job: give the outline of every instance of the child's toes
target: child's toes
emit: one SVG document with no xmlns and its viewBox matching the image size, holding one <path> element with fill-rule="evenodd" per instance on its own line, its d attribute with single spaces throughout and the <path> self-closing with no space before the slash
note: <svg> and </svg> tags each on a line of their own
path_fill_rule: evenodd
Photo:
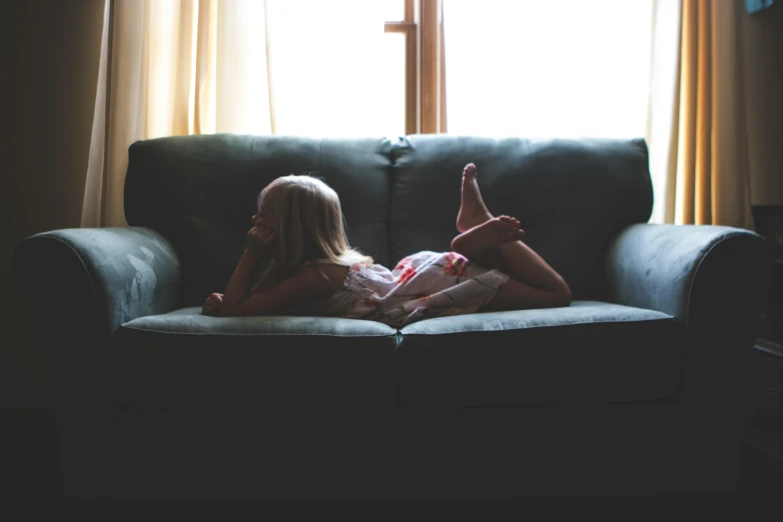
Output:
<svg viewBox="0 0 783 522">
<path fill-rule="evenodd" d="M 500 221 L 507 230 L 511 231 L 520 227 L 519 221 L 511 217 L 505 216 L 501 216 Z"/>
<path fill-rule="evenodd" d="M 524 239 L 525 235 L 525 234 L 524 230 L 520 229 L 518 229 L 512 233 L 512 241 L 518 241 Z"/>
</svg>

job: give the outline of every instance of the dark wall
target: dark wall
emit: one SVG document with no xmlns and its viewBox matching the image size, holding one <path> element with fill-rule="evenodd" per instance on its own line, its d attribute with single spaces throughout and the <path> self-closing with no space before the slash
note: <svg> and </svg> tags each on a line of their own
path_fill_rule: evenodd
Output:
<svg viewBox="0 0 783 522">
<path fill-rule="evenodd" d="M 24 299 L 13 271 L 11 256 L 14 247 L 22 238 L 42 231 L 79 226 L 88 156 L 98 71 L 104 0 L 24 0 L 4 3 L 0 20 L 3 78 L 0 82 L 4 135 L 2 139 L 2 167 L 0 197 L 0 291 L 0 326 L 2 330 L 0 353 L 0 407 L 30 407 L 45 406 L 49 403 L 41 359 Z"/>
<path fill-rule="evenodd" d="M 772 7 L 752 15 L 747 14 L 742 1 L 742 5 L 743 52 L 745 72 L 745 90 L 749 145 L 749 158 L 751 174 L 751 200 L 753 204 L 783 205 L 783 4 L 776 2 Z"/>
</svg>

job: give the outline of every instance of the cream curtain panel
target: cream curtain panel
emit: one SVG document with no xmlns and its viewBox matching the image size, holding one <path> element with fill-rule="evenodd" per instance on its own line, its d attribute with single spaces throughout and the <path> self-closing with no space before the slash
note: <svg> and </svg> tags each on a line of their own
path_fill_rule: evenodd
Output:
<svg viewBox="0 0 783 522">
<path fill-rule="evenodd" d="M 221 133 L 265 135 L 274 134 L 319 135 L 381 134 L 389 132 L 395 108 L 382 103 L 398 85 L 383 80 L 388 74 L 383 58 L 388 49 L 388 41 L 383 39 L 383 11 L 377 3 L 360 0 L 180 0 L 107 0 L 92 136 L 81 226 L 124 226 L 123 190 L 129 147 L 134 141 L 174 135 Z"/>
<path fill-rule="evenodd" d="M 750 179 L 743 85 L 741 16 L 743 7 L 741 2 L 714 0 L 655 0 L 653 26 L 653 53 L 650 98 L 646 136 L 650 150 L 650 164 L 655 191 L 655 202 L 652 221 L 658 223 L 727 225 L 751 229 Z"/>
</svg>

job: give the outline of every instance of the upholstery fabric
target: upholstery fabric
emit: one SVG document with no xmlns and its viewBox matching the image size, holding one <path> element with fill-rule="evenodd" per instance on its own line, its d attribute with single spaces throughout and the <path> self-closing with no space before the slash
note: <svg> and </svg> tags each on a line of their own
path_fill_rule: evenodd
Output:
<svg viewBox="0 0 783 522">
<path fill-rule="evenodd" d="M 336 408 L 359 405 L 396 407 L 397 399 L 391 360 L 397 347 L 397 331 L 378 322 L 346 319 L 283 316 L 275 317 L 223 318 L 203 316 L 199 307 L 189 307 L 165 314 L 143 317 L 124 324 L 112 338 L 112 362 L 117 399 L 120 403 L 182 405 L 248 404 L 252 408 L 267 407 L 271 408 L 328 406 Z"/>
<path fill-rule="evenodd" d="M 215 317 L 202 315 L 200 307 L 187 307 L 164 314 L 141 317 L 123 324 L 120 328 L 123 332 L 116 335 L 124 335 L 126 331 L 146 332 L 152 335 L 179 334 L 205 335 L 300 336 L 304 338 L 315 336 L 327 336 L 347 338 L 381 338 L 394 340 L 398 331 L 380 322 L 337 318 L 286 316 L 242 317 Z"/>
<path fill-rule="evenodd" d="M 156 231 L 138 227 L 96 229 L 66 229 L 38 234 L 24 240 L 16 249 L 17 267 L 25 280 L 47 280 L 47 295 L 53 295 L 75 304 L 82 303 L 84 307 L 57 313 L 62 315 L 77 314 L 95 314 L 94 322 L 91 326 L 103 335 L 110 335 L 123 323 L 136 318 L 170 311 L 178 302 L 180 270 L 179 260 L 169 241 Z M 81 271 L 64 273 L 59 270 L 59 266 L 81 266 Z M 81 282 L 76 289 L 68 277 Z"/>
<path fill-rule="evenodd" d="M 739 412 L 743 407 L 740 399 L 747 388 L 744 373 L 729 369 L 745 367 L 754 341 L 771 276 L 774 251 L 772 243 L 750 231 L 729 227 L 642 224 L 629 227 L 619 235 L 608 252 L 606 269 L 611 301 L 621 304 L 663 311 L 674 316 L 687 326 L 688 346 L 684 363 L 685 383 L 682 400 L 710 404 L 720 403 L 727 412 L 726 418 L 739 418 L 729 413 L 730 408 Z"/>
<path fill-rule="evenodd" d="M 652 206 L 652 194 L 646 146 L 642 140 L 535 140 L 515 138 L 497 139 L 456 136 L 422 135 L 406 137 L 395 142 L 392 157 L 394 182 L 391 202 L 390 237 L 391 256 L 393 261 L 420 250 L 449 249 L 450 241 L 456 234 L 455 222 L 461 199 L 461 175 L 465 164 L 472 162 L 477 166 L 479 186 L 488 209 L 495 215 L 507 214 L 518 218 L 527 234 L 525 241 L 568 281 L 575 299 L 604 299 L 603 255 L 617 233 L 628 225 L 648 221 Z"/>
<path fill-rule="evenodd" d="M 173 221 L 166 231 L 181 261 L 183 306 L 201 306 L 208 295 L 214 292 L 223 292 L 234 271 L 247 243 L 247 229 L 218 218 L 211 219 L 193 216 L 187 216 Z M 254 283 L 268 265 L 269 261 L 264 259 L 255 275 Z"/>
<path fill-rule="evenodd" d="M 510 406 L 577 403 L 585 401 L 612 402 L 648 401 L 676 397 L 681 381 L 681 359 L 684 346 L 684 326 L 670 315 L 659 312 L 600 302 L 581 301 L 564 308 L 484 313 L 431 319 L 409 325 L 401 330 L 400 363 L 400 393 L 403 406 L 446 404 L 453 406 Z"/>
<path fill-rule="evenodd" d="M 764 252 L 766 240 L 752 232 L 731 227 L 643 224 L 629 227 L 618 236 L 611 246 L 606 263 L 607 278 L 611 299 L 619 303 L 662 311 L 688 323 L 693 300 L 699 297 L 693 294 L 693 285 L 704 260 L 708 256 L 717 258 L 714 262 L 726 265 L 732 264 L 732 259 L 748 257 L 748 249 L 739 247 L 748 241 L 748 246 L 761 255 L 750 257 L 758 261 L 769 261 L 770 252 Z M 715 280 L 705 286 L 719 290 L 723 285 L 723 281 Z M 738 248 L 716 249 L 722 243 L 736 243 Z M 754 274 L 750 273 L 735 273 L 734 277 L 748 277 Z M 757 268 L 764 273 L 761 262 Z M 709 299 L 702 304 L 710 307 Z"/>
<path fill-rule="evenodd" d="M 130 225 L 149 226 L 170 237 L 186 268 L 183 278 L 188 305 L 197 305 L 204 279 L 215 278 L 216 284 L 229 281 L 224 266 L 237 262 L 249 223 L 259 191 L 275 177 L 293 172 L 318 172 L 340 195 L 351 243 L 386 267 L 415 252 L 423 250 L 446 251 L 457 232 L 454 224 L 460 202 L 461 170 L 468 161 L 477 162 L 481 191 L 491 212 L 511 214 L 523 221 L 528 243 L 565 277 L 576 299 L 604 298 L 603 256 L 613 236 L 630 224 L 648 221 L 653 202 L 647 164 L 647 150 L 642 140 L 559 140 L 495 139 L 452 136 L 409 136 L 401 139 L 317 140 L 304 138 L 217 135 L 162 138 L 137 143 L 131 147 L 125 197 L 126 216 Z M 197 251 L 213 249 L 217 242 L 209 239 L 203 248 L 197 238 L 205 236 L 205 230 L 225 230 L 224 262 L 198 261 Z"/>
<path fill-rule="evenodd" d="M 126 218 L 129 224 L 154 228 L 170 239 L 182 262 L 185 304 L 196 306 L 211 293 L 223 291 L 243 251 L 251 216 L 256 212 L 257 196 L 266 185 L 277 177 L 293 173 L 311 173 L 322 178 L 339 193 L 351 243 L 381 264 L 388 264 L 387 223 L 390 194 L 390 167 L 387 156 L 392 144 L 386 139 L 316 139 L 300 137 L 266 137 L 220 134 L 199 136 L 172 137 L 136 142 L 130 148 L 125 190 Z"/>
</svg>

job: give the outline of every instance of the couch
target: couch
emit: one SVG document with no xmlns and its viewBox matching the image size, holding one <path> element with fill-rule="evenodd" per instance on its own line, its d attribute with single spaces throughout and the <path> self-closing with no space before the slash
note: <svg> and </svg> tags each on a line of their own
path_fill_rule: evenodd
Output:
<svg viewBox="0 0 783 522">
<path fill-rule="evenodd" d="M 733 492 L 739 471 L 746 368 L 771 271 L 773 246 L 752 231 L 729 227 L 648 224 L 653 202 L 646 143 L 641 139 L 538 139 L 416 135 L 394 138 L 325 139 L 218 134 L 145 140 L 132 144 L 123 195 L 127 228 L 54 230 L 26 238 L 14 249 L 15 266 L 35 321 L 55 400 L 64 495 L 83 498 L 135 496 L 526 496 L 716 494 Z M 569 307 L 432 318 L 397 330 L 373 321 L 298 316 L 222 318 L 201 316 L 201 304 L 210 293 L 223 291 L 241 254 L 259 191 L 274 178 L 293 172 L 310 172 L 321 177 L 340 194 L 350 243 L 386 266 L 417 250 L 447 251 L 454 235 L 462 168 L 474 161 L 484 199 L 491 212 L 518 217 L 528 242 L 569 284 L 574 300 Z"/>
</svg>

